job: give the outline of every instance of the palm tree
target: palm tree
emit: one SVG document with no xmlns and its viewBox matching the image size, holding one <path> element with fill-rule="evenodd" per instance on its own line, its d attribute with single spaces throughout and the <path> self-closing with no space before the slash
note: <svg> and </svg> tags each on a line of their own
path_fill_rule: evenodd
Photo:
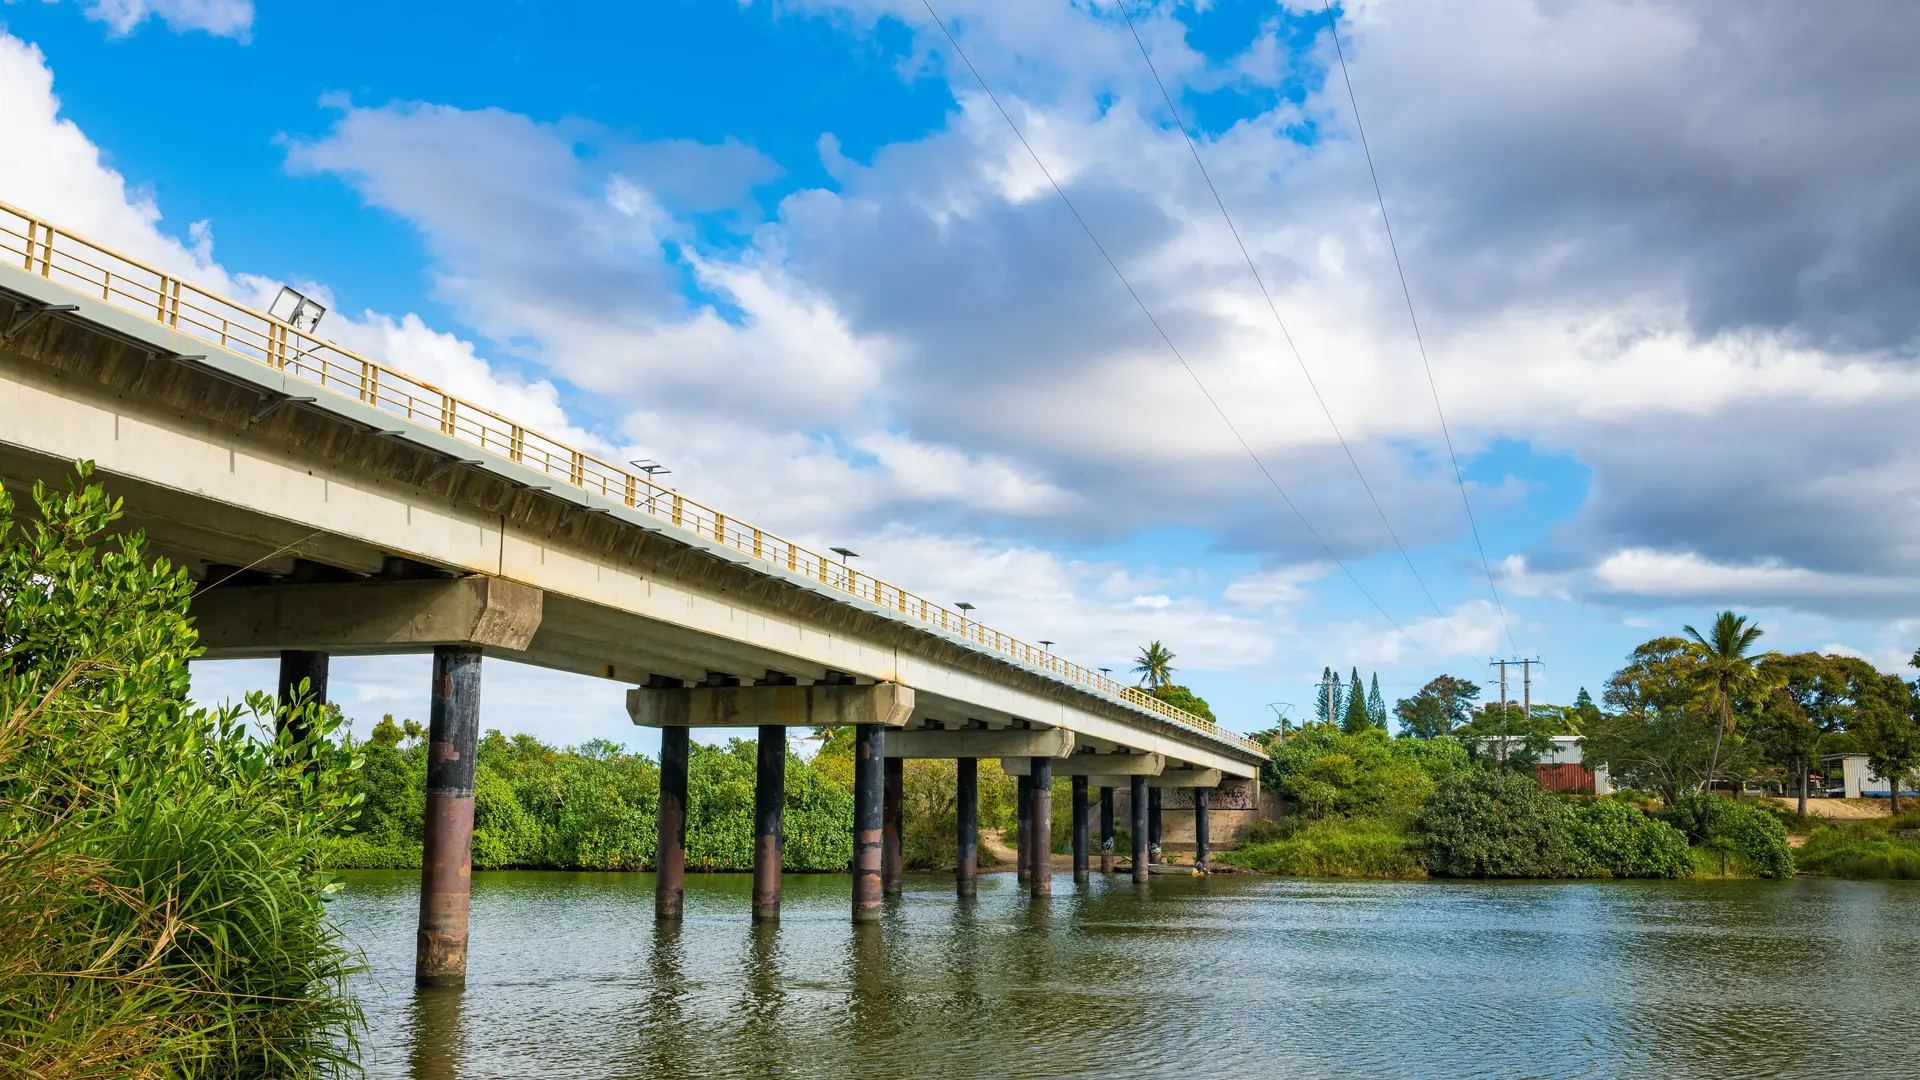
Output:
<svg viewBox="0 0 1920 1080">
<path fill-rule="evenodd" d="M 1141 675 L 1141 684 L 1151 690 L 1170 684 L 1173 672 L 1172 662 L 1176 656 L 1157 639 L 1139 651 L 1133 671 Z"/>
<path fill-rule="evenodd" d="M 1758 665 L 1778 654 L 1749 655 L 1749 651 L 1764 632 L 1757 624 L 1749 624 L 1746 617 L 1725 611 L 1719 613 L 1706 636 L 1691 625 L 1682 627 L 1689 640 L 1688 649 L 1697 661 L 1696 678 L 1716 693 L 1721 714 L 1708 770 L 1702 786 L 1704 790 L 1714 779 L 1723 738 L 1733 725 L 1731 693 L 1759 686 L 1766 679 Z"/>
</svg>

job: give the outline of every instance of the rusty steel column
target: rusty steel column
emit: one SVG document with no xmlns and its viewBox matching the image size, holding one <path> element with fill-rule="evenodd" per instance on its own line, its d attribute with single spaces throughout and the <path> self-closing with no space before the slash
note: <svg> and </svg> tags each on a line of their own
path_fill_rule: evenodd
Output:
<svg viewBox="0 0 1920 1080">
<path fill-rule="evenodd" d="M 1051 889 L 1052 757 L 1030 757 L 1029 775 L 1031 788 L 1029 838 L 1031 853 L 1029 883 L 1032 897 L 1050 896 Z"/>
<path fill-rule="evenodd" d="M 978 779 L 977 760 L 973 758 L 959 758 L 956 762 L 957 794 L 957 844 L 956 889 L 959 896 L 976 896 L 978 869 Z"/>
<path fill-rule="evenodd" d="M 659 808 L 657 818 L 656 879 L 656 918 L 665 922 L 681 919 L 684 902 L 684 876 L 690 729 L 670 726 L 661 728 Z"/>
<path fill-rule="evenodd" d="M 879 724 L 856 725 L 856 754 L 854 784 L 854 859 L 852 889 L 852 917 L 855 922 L 879 921 L 882 913 L 883 900 L 882 863 L 884 744 L 885 730 Z"/>
<path fill-rule="evenodd" d="M 900 758 L 885 758 L 884 762 L 883 795 L 883 890 L 886 895 L 900 895 L 903 889 L 904 760 Z"/>
<path fill-rule="evenodd" d="M 761 725 L 758 730 L 756 771 L 753 882 L 753 918 L 758 921 L 774 921 L 779 919 L 782 892 L 783 830 L 787 733 L 783 725 Z"/>
<path fill-rule="evenodd" d="M 323 704 L 328 700 L 329 653 L 299 650 L 284 650 L 280 655 L 277 695 L 277 704 L 284 711 L 277 724 L 285 725 L 284 709 L 292 703 L 301 683 L 305 681 L 308 685 L 308 701 Z M 303 729 L 294 733 L 296 739 L 304 737 L 306 733 Z"/>
<path fill-rule="evenodd" d="M 1148 813 L 1149 847 L 1149 862 L 1154 863 L 1163 862 L 1163 800 L 1162 789 L 1153 786 L 1149 791 Z"/>
<path fill-rule="evenodd" d="M 471 855 L 474 821 L 474 784 L 479 716 L 481 653 L 477 647 L 437 646 L 433 655 L 422 875 L 416 957 L 416 984 L 422 987 L 463 986 L 465 982 L 471 893 Z"/>
<path fill-rule="evenodd" d="M 1204 787 L 1194 788 L 1196 855 L 1196 865 L 1203 870 L 1207 869 L 1210 852 L 1210 819 L 1209 814 L 1210 790 Z"/>
<path fill-rule="evenodd" d="M 1085 775 L 1076 775 L 1071 778 L 1073 810 L 1073 876 L 1076 884 L 1084 884 L 1090 880 L 1090 852 L 1088 790 L 1088 781 Z"/>
<path fill-rule="evenodd" d="M 1135 883 L 1145 883 L 1148 879 L 1148 792 L 1147 777 L 1140 775 L 1130 777 L 1130 814 L 1132 878 Z"/>
<path fill-rule="evenodd" d="M 1115 820 L 1114 809 L 1114 787 L 1103 785 L 1100 790 L 1101 844 L 1101 873 L 1109 875 L 1114 872 Z"/>
<path fill-rule="evenodd" d="M 1016 783 L 1016 878 L 1018 886 L 1028 885 L 1030 878 L 1031 844 L 1031 774 L 1019 776 Z"/>
</svg>

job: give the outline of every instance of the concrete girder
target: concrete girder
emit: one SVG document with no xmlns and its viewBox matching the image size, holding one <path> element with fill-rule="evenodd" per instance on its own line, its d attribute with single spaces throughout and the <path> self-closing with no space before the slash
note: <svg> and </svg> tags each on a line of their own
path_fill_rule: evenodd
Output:
<svg viewBox="0 0 1920 1080">
<path fill-rule="evenodd" d="M 564 627 L 582 637 L 633 645 L 640 651 L 661 656 L 686 656 L 706 665 L 708 670 L 721 671 L 755 682 L 771 671 L 793 677 L 802 682 L 818 682 L 826 679 L 828 668 L 776 652 L 707 635 L 690 634 L 672 625 L 598 605 L 556 596 L 549 604 L 547 622 L 557 629 Z"/>
<path fill-rule="evenodd" d="M 796 727 L 874 725 L 896 728 L 904 726 L 914 707 L 914 689 L 894 682 L 868 685 L 755 686 L 667 688 L 631 688 L 627 694 L 627 708 L 635 725 L 647 727 L 756 728 L 765 725 Z"/>
<path fill-rule="evenodd" d="M 705 682 L 709 671 L 731 676 L 748 686 L 756 683 L 766 673 L 734 658 L 692 648 L 671 650 L 654 642 L 621 636 L 599 635 L 589 628 L 575 624 L 569 627 L 544 622 L 529 651 L 536 655 L 551 653 L 593 658 L 599 661 L 603 671 L 605 667 L 669 675 L 693 684 Z M 631 681 L 643 684 L 647 679 L 643 676 Z"/>
<path fill-rule="evenodd" d="M 537 640 L 526 652 L 507 658 L 530 665 L 623 683 L 632 686 L 646 683 L 651 676 L 659 675 L 682 680 L 687 685 L 697 685 L 705 679 L 709 669 L 667 658 L 651 658 L 640 661 L 607 662 L 605 649 L 597 649 L 589 654 L 541 647 Z"/>
<path fill-rule="evenodd" d="M 1159 774 L 1146 777 L 1149 788 L 1216 788 L 1222 782 L 1224 775 L 1220 769 L 1170 769 Z M 1089 776 L 1089 783 L 1096 786 L 1126 787 L 1130 780 L 1129 776 L 1113 774 Z"/>
<path fill-rule="evenodd" d="M 1075 738 L 1072 732 L 1058 729 L 988 731 L 973 729 L 947 730 L 921 729 L 889 733 L 885 741 L 885 756 L 892 758 L 1028 758 L 1037 756 L 1064 759 L 1074 751 Z"/>
<path fill-rule="evenodd" d="M 265 657 L 287 650 L 307 650 L 347 655 L 420 651 L 441 645 L 470 645 L 511 652 L 526 650 L 541 622 L 542 592 L 531 585 L 474 575 L 457 579 L 218 587 L 195 594 L 190 610 L 208 658 Z"/>
<path fill-rule="evenodd" d="M 1166 756 L 1157 753 L 1137 754 L 1090 754 L 1080 753 L 1053 763 L 1053 773 L 1062 776 L 1083 775 L 1091 777 L 1107 777 L 1140 775 L 1155 776 L 1161 773 L 1166 763 Z M 1027 775 L 1031 768 L 1026 760 L 1017 758 L 1002 758 L 1002 770 L 1009 776 L 1018 777 Z"/>
</svg>

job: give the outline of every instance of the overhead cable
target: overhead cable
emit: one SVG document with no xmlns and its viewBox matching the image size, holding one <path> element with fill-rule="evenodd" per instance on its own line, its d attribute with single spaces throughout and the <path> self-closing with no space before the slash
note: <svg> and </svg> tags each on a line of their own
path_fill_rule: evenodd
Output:
<svg viewBox="0 0 1920 1080">
<path fill-rule="evenodd" d="M 1285 341 L 1356 476 L 1409 571 L 1434 610 L 1464 651 L 1470 651 L 1426 584 L 1393 526 L 1316 383 L 1295 340 L 1288 329 L 1242 237 L 1198 152 L 1197 146 L 1148 52 L 1124 0 L 1120 0 L 1119 7 L 1136 44 L 1189 150 Z"/>
<path fill-rule="evenodd" d="M 1432 658 L 1432 653 L 1392 618 L 1312 525 L 1239 430 L 1170 337 L 1042 160 L 929 1 L 922 0 L 923 6 L 1009 127 L 1110 268 L 1207 401 L 1262 475 L 1330 559 L 1390 625 L 1417 648 Z"/>
<path fill-rule="evenodd" d="M 1323 9 L 1326 14 L 1344 82 L 1381 214 L 1386 236 L 1402 289 L 1407 311 L 1455 476 L 1457 485 L 1502 627 L 1515 654 L 1520 653 L 1504 610 L 1464 481 L 1463 474 L 1444 414 L 1430 362 L 1413 304 L 1407 278 L 1397 247 L 1382 190 L 1345 58 L 1337 21 L 1329 0 L 1323 0 Z"/>
</svg>

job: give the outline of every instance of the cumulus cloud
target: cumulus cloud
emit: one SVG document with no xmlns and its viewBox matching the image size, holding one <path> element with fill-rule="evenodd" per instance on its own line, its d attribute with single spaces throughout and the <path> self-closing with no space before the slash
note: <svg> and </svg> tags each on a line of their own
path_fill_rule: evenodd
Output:
<svg viewBox="0 0 1920 1080">
<path fill-rule="evenodd" d="M 85 13 L 89 19 L 105 23 L 114 36 L 128 35 L 151 18 L 158 18 L 171 30 L 178 32 L 193 30 L 203 31 L 212 35 L 246 41 L 251 33 L 254 11 L 251 0 L 86 0 Z"/>
</svg>

